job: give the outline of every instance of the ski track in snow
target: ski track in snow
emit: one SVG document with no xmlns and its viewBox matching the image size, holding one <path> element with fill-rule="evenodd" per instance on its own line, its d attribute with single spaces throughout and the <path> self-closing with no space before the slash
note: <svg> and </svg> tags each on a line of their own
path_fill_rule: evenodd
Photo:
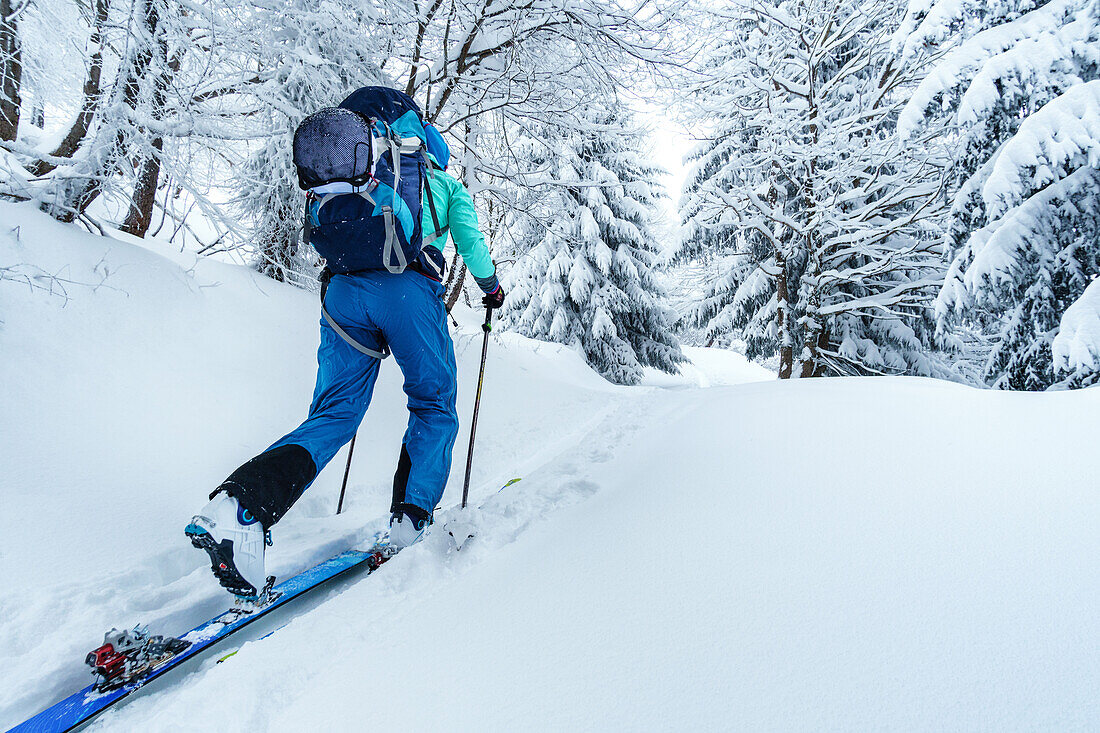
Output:
<svg viewBox="0 0 1100 733">
<path fill-rule="evenodd" d="M 930 380 L 894 378 L 775 382 L 767 372 L 726 351 L 688 349 L 695 363 L 680 377 L 650 374 L 644 387 L 619 388 L 596 377 L 573 350 L 495 333 L 490 353 L 468 518 L 480 531 L 461 552 L 453 552 L 442 528 L 457 515 L 468 435 L 459 435 L 449 488 L 429 537 L 372 574 L 335 587 L 267 638 L 248 642 L 222 665 L 209 659 L 172 685 L 104 714 L 92 730 L 729 730 L 1095 730 L 1100 723 L 1098 572 L 1100 388 L 1052 395 L 987 392 Z M 21 221 L 17 258 L 80 280 L 109 269 L 111 289 L 73 291 L 70 302 L 0 286 L 0 460 L 7 511 L 0 518 L 0 568 L 9 584 L 0 601 L 0 667 L 15 684 L 0 685 L 0 727 L 12 725 L 89 682 L 83 658 L 110 627 L 149 623 L 154 633 L 181 634 L 225 608 L 227 600 L 181 529 L 213 485 L 304 417 L 312 382 L 317 323 L 315 298 L 228 266 L 171 255 L 82 235 L 23 208 L 0 203 L 0 214 Z M 384 368 L 357 445 L 344 515 L 333 516 L 346 455 L 340 454 L 276 529 L 268 569 L 283 579 L 368 538 L 382 526 L 406 412 L 397 369 Z M 480 351 L 479 314 L 463 310 L 456 339 L 463 423 L 470 413 Z"/>
<path fill-rule="evenodd" d="M 207 665 L 184 683 L 106 715 L 95 730 L 180 730 L 187 726 L 281 731 L 402 727 L 411 730 L 796 730 L 1093 729 L 1098 718 L 1095 607 L 1100 595 L 1093 560 L 1099 551 L 1100 499 L 1091 482 L 1097 459 L 1082 461 L 1089 437 L 1060 434 L 1053 425 L 1095 425 L 1100 390 L 1052 395 L 996 393 L 919 379 L 855 379 L 784 384 L 766 383 L 696 391 L 640 390 L 621 402 L 578 442 L 472 513 L 481 533 L 459 554 L 437 528 L 429 539 L 263 641 L 247 643 L 226 665 Z M 830 438 L 804 444 L 798 457 L 778 440 L 793 405 L 808 406 L 805 420 L 828 421 Z M 822 472 L 845 444 L 869 446 L 853 463 Z M 959 426 L 939 430 L 945 409 L 976 419 L 978 436 Z M 891 435 L 925 436 L 897 452 Z"/>
<path fill-rule="evenodd" d="M 593 418 L 577 439 L 558 441 L 555 455 L 538 468 L 526 473 L 520 482 L 499 491 L 493 489 L 481 504 L 467 508 L 461 518 L 475 527 L 478 535 L 458 553 L 444 533 L 447 522 L 462 512 L 456 506 L 437 512 L 436 523 L 427 539 L 389 562 L 381 571 L 348 588 L 305 617 L 297 617 L 277 633 L 309 632 L 311 625 L 347 622 L 346 610 L 337 607 L 344 601 L 354 605 L 354 622 L 368 628 L 374 623 L 384 623 L 393 609 L 428 605 L 432 589 L 458 582 L 466 573 L 524 535 L 533 526 L 545 521 L 557 512 L 589 499 L 603 488 L 588 469 L 609 462 L 618 449 L 630 445 L 632 436 L 682 410 L 677 404 L 655 400 L 653 388 L 644 388 Z M 149 696 L 130 703 L 136 712 L 118 710 L 121 715 L 136 716 L 147 729 L 184 729 L 173 713 L 158 714 L 160 696 Z M 245 717 L 213 724 L 228 730 L 243 728 L 270 730 L 282 727 L 277 719 L 251 709 Z M 131 725 L 110 710 L 88 730 L 121 730 Z M 318 654 L 337 653 L 342 644 L 338 636 L 319 642 Z M 214 660 L 208 660 L 196 675 L 221 674 Z M 363 596 L 385 602 L 377 610 L 363 607 Z M 271 681 L 266 694 L 288 685 Z"/>
<path fill-rule="evenodd" d="M 262 279 L 245 269 L 190 257 L 150 243 L 101 239 L 55 223 L 29 207 L 1 204 L 0 218 L 19 224 L 5 234 L 2 261 L 23 262 L 67 277 L 66 297 L 31 291 L 16 283 L 0 282 L 0 465 L 6 469 L 0 479 L 8 510 L 0 521 L 0 568 L 9 585 L 0 599 L 0 663 L 17 685 L 0 685 L 0 727 L 5 728 L 91 681 L 82 659 L 109 628 L 145 623 L 158 633 L 181 634 L 225 608 L 226 596 L 211 579 L 205 558 L 184 540 L 182 526 L 223 476 L 303 418 L 312 388 L 317 331 L 316 296 Z M 644 390 L 612 386 L 593 374 L 575 352 L 501 332 L 493 335 L 471 495 L 475 504 L 512 477 L 525 476 L 529 487 L 540 467 L 573 450 L 622 404 Z M 370 538 L 385 522 L 393 468 L 407 417 L 398 369 L 385 365 L 360 435 L 343 515 L 333 516 L 346 454 L 338 455 L 275 531 L 276 546 L 269 552 L 269 571 L 283 579 Z M 443 510 L 458 503 L 481 338 L 477 313 L 459 312 L 464 327 L 454 336 L 460 367 L 460 413 L 464 420 Z M 734 354 L 710 371 L 743 369 L 748 379 L 762 376 Z M 583 495 L 590 487 L 582 483 L 552 487 L 563 496 Z"/>
</svg>

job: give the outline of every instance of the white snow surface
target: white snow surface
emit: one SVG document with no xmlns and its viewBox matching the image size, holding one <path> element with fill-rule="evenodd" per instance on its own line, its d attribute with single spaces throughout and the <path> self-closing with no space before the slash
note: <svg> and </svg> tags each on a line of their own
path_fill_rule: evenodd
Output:
<svg viewBox="0 0 1100 733">
<path fill-rule="evenodd" d="M 1034 394 L 981 391 L 931 380 L 894 378 L 781 381 L 729 351 L 686 349 L 693 362 L 680 377 L 652 374 L 642 387 L 616 387 L 595 376 L 575 351 L 503 333 L 493 336 L 478 434 L 470 517 L 480 532 L 460 553 L 452 552 L 440 527 L 457 512 L 467 436 L 459 436 L 450 487 L 427 540 L 221 664 L 209 662 L 174 685 L 105 714 L 93 730 L 792 730 L 1095 729 L 1100 723 L 1098 645 L 1100 474 L 1100 389 Z M 0 727 L 8 727 L 87 682 L 83 657 L 109 627 L 146 622 L 157 632 L 180 634 L 215 613 L 226 600 L 181 529 L 219 480 L 303 419 L 312 389 L 317 330 L 316 297 L 238 268 L 160 250 L 158 245 L 89 237 L 20 206 L 0 204 L 0 265 L 58 273 L 69 299 L 0 280 L 0 575 L 6 582 L 0 598 Z M 383 524 L 405 416 L 398 369 L 386 363 L 358 441 L 345 514 L 333 516 L 345 456 L 341 453 L 276 529 L 269 569 L 283 578 L 363 540 Z M 467 424 L 480 352 L 476 313 L 464 312 L 454 333 L 460 371 L 460 413 Z M 498 495 L 496 488 L 515 475 L 524 479 Z"/>
</svg>

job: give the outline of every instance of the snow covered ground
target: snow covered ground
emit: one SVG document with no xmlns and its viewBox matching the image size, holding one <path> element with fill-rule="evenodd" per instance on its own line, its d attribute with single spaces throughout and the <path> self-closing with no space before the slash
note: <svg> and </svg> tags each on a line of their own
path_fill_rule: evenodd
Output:
<svg viewBox="0 0 1100 733">
<path fill-rule="evenodd" d="M 732 353 L 695 348 L 682 377 L 653 376 L 645 387 L 623 388 L 604 383 L 570 350 L 498 333 L 491 348 L 473 478 L 480 536 L 457 554 L 440 533 L 220 665 L 206 664 L 177 685 L 104 715 L 95 730 L 501 730 L 1096 729 L 1100 724 L 1100 591 L 1099 390 L 1045 394 L 996 393 L 914 378 L 781 382 Z M 17 206 L 0 205 L 0 266 L 23 262 L 97 288 L 67 283 L 68 299 L 0 281 L 0 575 L 6 583 L 0 598 L 0 728 L 13 724 L 88 681 L 82 658 L 107 628 L 145 622 L 158 631 L 182 632 L 211 615 L 225 600 L 181 530 L 210 487 L 303 418 L 312 387 L 317 315 L 314 297 L 235 267 L 82 235 Z M 339 456 L 275 531 L 271 570 L 284 577 L 361 540 L 382 524 L 405 417 L 398 370 L 387 364 L 359 437 L 345 515 L 333 516 L 345 456 Z M 480 347 L 475 313 L 463 313 L 455 339 L 459 356 L 461 415 L 469 415 Z M 462 434 L 440 524 L 455 513 L 467 437 Z M 517 475 L 524 480 L 498 495 L 494 489 Z"/>
</svg>

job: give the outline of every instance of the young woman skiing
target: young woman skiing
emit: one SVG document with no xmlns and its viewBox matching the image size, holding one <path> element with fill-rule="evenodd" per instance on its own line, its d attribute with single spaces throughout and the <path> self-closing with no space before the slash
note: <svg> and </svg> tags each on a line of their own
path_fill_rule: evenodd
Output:
<svg viewBox="0 0 1100 733">
<path fill-rule="evenodd" d="M 264 551 L 270 537 L 268 530 L 285 514 L 335 455 L 354 436 L 368 408 L 383 356 L 391 352 L 403 373 L 410 414 L 393 483 L 389 543 L 400 548 L 420 540 L 443 493 L 450 470 L 452 448 L 458 432 L 456 366 L 453 346 L 447 327 L 441 280 L 445 261 L 442 252 L 448 233 L 482 291 L 486 307 L 499 308 L 505 300 L 467 189 L 446 171 L 450 152 L 436 130 L 421 123 L 417 104 L 403 93 L 383 87 L 366 87 L 355 92 L 340 105 L 383 129 L 400 146 L 383 149 L 394 153 L 393 205 L 400 209 L 401 176 L 405 186 L 412 185 L 404 171 L 409 161 L 399 144 L 421 137 L 423 199 L 409 208 L 422 210 L 415 244 L 424 248 L 403 268 L 358 270 L 330 276 L 323 291 L 317 378 L 309 415 L 302 424 L 233 472 L 213 493 L 210 501 L 185 529 L 193 544 L 209 553 L 213 571 L 223 586 L 239 596 L 256 597 L 265 587 Z M 318 213 L 327 199 L 310 198 Z M 348 195 L 352 202 L 363 205 L 358 196 Z"/>
</svg>

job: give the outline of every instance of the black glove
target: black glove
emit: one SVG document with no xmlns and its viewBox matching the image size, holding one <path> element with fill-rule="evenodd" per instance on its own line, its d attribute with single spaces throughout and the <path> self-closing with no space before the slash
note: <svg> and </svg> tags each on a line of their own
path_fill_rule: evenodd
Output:
<svg viewBox="0 0 1100 733">
<path fill-rule="evenodd" d="M 499 309 L 502 307 L 505 299 L 505 291 L 498 285 L 496 289 L 490 294 L 486 294 L 481 301 L 486 308 Z"/>
</svg>

